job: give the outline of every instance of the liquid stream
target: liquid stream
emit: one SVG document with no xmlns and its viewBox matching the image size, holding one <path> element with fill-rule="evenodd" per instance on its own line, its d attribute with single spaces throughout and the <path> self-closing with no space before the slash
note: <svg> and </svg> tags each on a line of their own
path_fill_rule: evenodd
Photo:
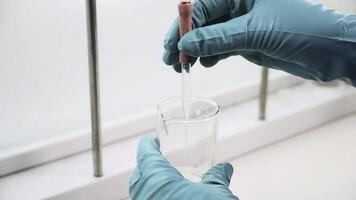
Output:
<svg viewBox="0 0 356 200">
<path fill-rule="evenodd" d="M 185 119 L 188 121 L 189 117 L 190 109 L 190 105 L 189 98 L 187 98 L 192 96 L 191 87 L 191 81 L 190 72 L 191 64 L 189 63 L 187 64 L 182 64 L 182 76 L 181 80 L 182 88 L 182 105 Z M 184 165 L 186 165 L 187 164 L 186 159 L 187 161 L 188 151 L 187 153 L 188 139 L 188 126 L 189 125 L 185 124 L 184 132 L 185 130 L 184 138 L 185 136 L 184 153 Z"/>
</svg>

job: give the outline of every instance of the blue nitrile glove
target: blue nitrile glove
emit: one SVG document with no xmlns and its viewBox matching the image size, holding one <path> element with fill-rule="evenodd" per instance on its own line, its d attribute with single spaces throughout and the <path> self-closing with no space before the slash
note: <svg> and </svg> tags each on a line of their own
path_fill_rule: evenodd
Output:
<svg viewBox="0 0 356 200">
<path fill-rule="evenodd" d="M 137 154 L 137 166 L 131 178 L 129 191 L 130 195 L 133 200 L 239 200 L 231 192 L 228 187 L 233 173 L 233 169 L 231 165 L 227 163 L 223 164 L 219 164 L 211 168 L 204 176 L 200 183 L 194 183 L 185 179 L 175 168 L 171 166 L 167 160 L 161 155 L 158 137 L 146 136 L 140 142 Z"/>
<path fill-rule="evenodd" d="M 173 24 L 164 41 L 165 50 L 163 59 L 166 64 L 175 66 L 176 71 L 180 70 L 178 63 L 178 49 L 194 57 L 200 57 L 200 63 L 207 68 L 214 65 L 220 60 L 235 55 L 239 55 L 256 64 L 282 70 L 307 79 L 326 81 L 343 78 L 356 84 L 356 16 L 340 14 L 306 0 L 196 0 L 193 6 L 193 30 L 186 34 L 179 42 L 177 19 Z"/>
</svg>

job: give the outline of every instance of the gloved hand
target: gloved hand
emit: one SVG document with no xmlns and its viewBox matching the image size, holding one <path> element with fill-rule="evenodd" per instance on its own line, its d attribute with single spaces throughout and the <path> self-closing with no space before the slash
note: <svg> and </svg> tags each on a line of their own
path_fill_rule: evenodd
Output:
<svg viewBox="0 0 356 200">
<path fill-rule="evenodd" d="M 175 168 L 171 166 L 167 160 L 161 155 L 158 137 L 146 136 L 140 142 L 137 154 L 137 166 L 131 178 L 129 191 L 130 195 L 133 200 L 213 200 L 238 200 L 238 198 L 234 196 L 228 188 L 233 171 L 233 169 L 231 165 L 227 163 L 223 164 L 219 164 L 211 168 L 204 176 L 200 183 L 194 183 L 185 179 Z"/>
<path fill-rule="evenodd" d="M 214 66 L 218 61 L 235 55 L 239 55 L 256 64 L 282 70 L 307 79 L 326 81 L 341 78 L 345 78 L 356 86 L 356 15 L 345 16 L 306 0 L 196 0 L 193 9 L 193 30 L 186 34 L 179 42 L 178 27 L 178 19 L 174 22 L 164 41 L 165 52 L 163 58 L 164 62 L 175 67 L 176 71 L 180 70 L 178 63 L 178 49 L 193 57 L 200 57 L 200 63 L 206 67 Z"/>
</svg>

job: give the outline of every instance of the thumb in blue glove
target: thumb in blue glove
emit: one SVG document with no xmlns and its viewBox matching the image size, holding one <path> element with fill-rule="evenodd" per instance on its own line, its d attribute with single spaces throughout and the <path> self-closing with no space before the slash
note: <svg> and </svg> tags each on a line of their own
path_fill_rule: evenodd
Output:
<svg viewBox="0 0 356 200">
<path fill-rule="evenodd" d="M 151 136 L 147 136 L 140 140 L 137 156 L 137 165 L 130 180 L 130 186 L 129 190 L 131 198 L 134 200 L 186 200 L 190 199 L 199 200 L 238 200 L 238 198 L 232 194 L 228 187 L 229 187 L 231 177 L 233 173 L 233 169 L 231 165 L 227 163 L 217 165 L 213 167 L 207 172 L 199 183 L 194 183 L 187 180 L 161 155 L 158 138 Z"/>
<path fill-rule="evenodd" d="M 206 67 L 214 66 L 218 61 L 235 55 L 239 55 L 256 64 L 281 70 L 308 79 L 323 81 L 328 81 L 336 79 L 345 79 L 355 85 L 356 81 L 356 15 L 344 15 L 325 8 L 319 4 L 315 4 L 307 0 L 195 0 L 193 14 L 193 30 L 186 34 L 180 41 L 178 35 L 178 24 L 176 19 L 164 40 L 164 50 L 163 60 L 168 65 L 172 65 L 178 72 L 179 68 L 178 51 L 182 51 L 191 56 L 200 58 L 200 63 Z"/>
</svg>

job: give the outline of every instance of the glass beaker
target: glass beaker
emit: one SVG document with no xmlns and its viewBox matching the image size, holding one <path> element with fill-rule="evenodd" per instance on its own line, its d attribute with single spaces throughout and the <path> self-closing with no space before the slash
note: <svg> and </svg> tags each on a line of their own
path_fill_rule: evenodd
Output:
<svg viewBox="0 0 356 200">
<path fill-rule="evenodd" d="M 182 174 L 187 179 L 195 182 L 200 181 L 203 175 L 214 163 L 216 137 L 218 126 L 218 114 L 220 110 L 218 105 L 213 101 L 198 97 L 171 97 L 161 102 L 157 105 L 158 113 L 158 122 L 157 135 L 160 140 L 161 150 L 173 166 L 177 168 Z"/>
</svg>

